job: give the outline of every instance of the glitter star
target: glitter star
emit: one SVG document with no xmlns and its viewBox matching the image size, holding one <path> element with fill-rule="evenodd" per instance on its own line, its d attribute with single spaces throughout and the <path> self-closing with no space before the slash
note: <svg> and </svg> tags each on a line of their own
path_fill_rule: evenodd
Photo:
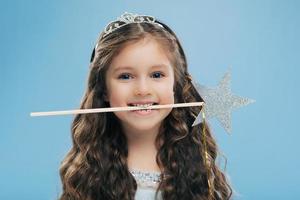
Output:
<svg viewBox="0 0 300 200">
<path fill-rule="evenodd" d="M 203 86 L 197 83 L 193 83 L 198 91 L 205 102 L 203 109 L 205 114 L 207 118 L 211 118 L 216 117 L 227 132 L 230 133 L 231 131 L 231 114 L 232 110 L 245 106 L 251 103 L 256 102 L 254 100 L 237 96 L 231 93 L 231 87 L 230 89 L 231 79 L 231 74 L 229 70 L 223 77 L 219 83 L 217 87 L 213 88 Z M 200 112 L 194 122 L 192 126 L 199 124 L 203 120 Z"/>
</svg>

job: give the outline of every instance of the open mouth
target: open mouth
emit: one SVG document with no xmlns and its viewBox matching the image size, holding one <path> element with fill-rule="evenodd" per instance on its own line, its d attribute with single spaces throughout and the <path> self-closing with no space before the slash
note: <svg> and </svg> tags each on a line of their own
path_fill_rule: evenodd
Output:
<svg viewBox="0 0 300 200">
<path fill-rule="evenodd" d="M 128 106 L 133 106 L 144 107 L 148 107 L 153 105 L 157 105 L 159 104 L 154 102 L 152 103 L 138 104 L 133 103 L 129 103 Z"/>
<path fill-rule="evenodd" d="M 154 102 L 150 103 L 129 103 L 128 106 L 135 107 L 133 106 L 138 107 L 142 107 L 146 108 L 153 105 L 158 105 L 158 103 Z M 134 110 L 136 111 L 143 112 L 141 111 L 148 112 L 149 112 L 153 109 L 143 109 L 139 110 Z"/>
</svg>

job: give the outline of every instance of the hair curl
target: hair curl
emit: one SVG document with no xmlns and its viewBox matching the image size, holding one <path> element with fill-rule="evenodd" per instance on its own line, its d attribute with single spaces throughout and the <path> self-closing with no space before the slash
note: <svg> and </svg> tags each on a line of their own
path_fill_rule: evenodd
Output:
<svg viewBox="0 0 300 200">
<path fill-rule="evenodd" d="M 125 135 L 120 127 L 115 125 L 121 123 L 113 113 L 94 113 L 92 114 L 77 114 L 72 123 L 71 133 L 73 145 L 61 164 L 60 173 L 63 189 L 60 200 L 77 200 L 116 199 L 129 200 L 134 198 L 137 187 L 137 183 L 129 171 L 127 164 L 128 149 Z M 161 190 L 163 199 L 198 200 L 211 199 L 222 200 L 231 198 L 232 190 L 224 174 L 217 166 L 216 159 L 219 154 L 216 143 L 206 124 L 191 126 L 196 116 L 200 111 L 200 107 L 174 108 L 163 122 L 156 139 L 157 153 L 156 160 L 163 173 L 162 178 L 157 190 Z M 168 26 L 157 20 L 164 28 L 149 23 L 129 24 L 111 33 L 103 39 L 102 33 L 91 58 L 90 70 L 87 87 L 80 106 L 81 109 L 109 107 L 109 103 L 104 101 L 104 95 L 106 94 L 105 77 L 106 72 L 112 60 L 122 49 L 126 44 L 136 42 L 146 37 L 151 37 L 159 42 L 165 48 L 174 67 L 175 82 L 174 86 L 175 96 L 175 103 L 203 101 L 201 97 L 191 82 L 191 78 L 187 70 L 186 58 L 182 47 L 176 35 Z M 204 164 L 202 128 L 205 125 L 207 129 L 206 142 L 211 166 L 208 170 Z M 208 178 L 212 179 L 213 196 L 209 196 Z"/>
</svg>

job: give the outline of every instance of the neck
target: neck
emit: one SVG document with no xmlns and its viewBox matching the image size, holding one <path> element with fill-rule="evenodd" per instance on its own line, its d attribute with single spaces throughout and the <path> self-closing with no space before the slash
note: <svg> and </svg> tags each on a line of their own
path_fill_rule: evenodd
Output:
<svg viewBox="0 0 300 200">
<path fill-rule="evenodd" d="M 158 129 L 154 129 L 152 130 L 142 131 L 138 131 L 130 130 L 130 132 L 129 132 L 125 130 L 125 134 L 127 138 L 128 150 L 128 156 L 127 160 L 128 164 L 128 168 L 133 170 L 134 169 L 144 171 L 160 171 L 160 170 L 156 162 L 157 149 L 155 143 L 156 137 L 159 131 Z"/>
</svg>

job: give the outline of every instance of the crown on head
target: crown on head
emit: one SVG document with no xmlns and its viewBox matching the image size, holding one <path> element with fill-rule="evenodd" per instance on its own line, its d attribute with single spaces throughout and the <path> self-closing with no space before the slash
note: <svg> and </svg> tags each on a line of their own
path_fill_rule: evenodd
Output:
<svg viewBox="0 0 300 200">
<path fill-rule="evenodd" d="M 107 35 L 120 28 L 127 25 L 127 24 L 136 23 L 147 23 L 156 24 L 163 28 L 163 26 L 155 21 L 155 19 L 153 16 L 143 15 L 134 14 L 126 12 L 120 16 L 117 20 L 111 22 L 105 27 L 103 36 L 102 36 L 103 38 L 107 36 Z"/>
</svg>

